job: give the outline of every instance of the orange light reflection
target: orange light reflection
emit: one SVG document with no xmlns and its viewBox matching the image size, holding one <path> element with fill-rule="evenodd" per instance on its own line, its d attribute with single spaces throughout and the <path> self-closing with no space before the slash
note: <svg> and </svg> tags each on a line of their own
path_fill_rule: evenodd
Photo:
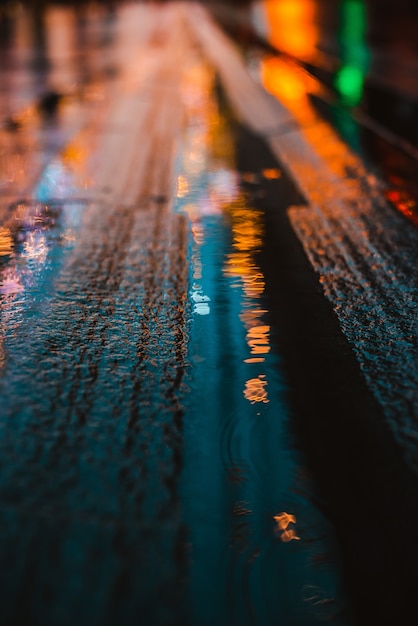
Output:
<svg viewBox="0 0 418 626">
<path fill-rule="evenodd" d="M 274 46 L 292 55 L 299 57 L 310 58 L 315 54 L 318 37 L 318 31 L 315 25 L 316 13 L 316 3 L 312 0 L 265 0 L 265 10 L 270 30 L 269 39 Z"/>
<path fill-rule="evenodd" d="M 244 397 L 252 403 L 250 404 L 259 403 L 267 403 L 269 402 L 266 388 L 267 384 L 267 380 L 265 380 L 265 375 L 259 375 L 258 377 L 247 380 L 245 384 Z"/>
<path fill-rule="evenodd" d="M 266 325 L 261 325 L 254 327 L 250 328 L 247 334 L 247 342 L 251 349 L 251 354 L 264 354 L 270 351 L 269 338 L 270 326 Z"/>
<path fill-rule="evenodd" d="M 262 170 L 262 174 L 265 179 L 269 180 L 273 180 L 278 179 L 281 177 L 281 173 L 279 169 L 275 168 L 270 168 Z"/>
<path fill-rule="evenodd" d="M 11 254 L 13 250 L 13 241 L 10 229 L 6 227 L 0 227 L 0 257 L 7 256 Z"/>
<path fill-rule="evenodd" d="M 289 542 L 293 540 L 300 540 L 300 537 L 296 535 L 295 529 L 289 528 L 289 524 L 296 524 L 296 519 L 294 515 L 283 512 L 281 514 L 274 516 L 274 520 L 276 521 L 277 525 L 277 529 L 280 533 L 280 537 L 283 542 Z"/>
<path fill-rule="evenodd" d="M 259 212 L 246 206 L 245 198 L 239 198 L 227 208 L 232 222 L 233 250 L 228 256 L 224 268 L 224 273 L 228 276 L 239 279 L 232 287 L 242 287 L 245 297 L 240 318 L 247 331 L 246 340 L 251 356 L 243 361 L 250 364 L 263 362 L 266 354 L 270 353 L 270 326 L 263 323 L 262 318 L 266 311 L 259 306 L 257 302 L 265 290 L 265 281 L 264 276 L 254 259 L 255 255 L 263 243 L 263 225 L 261 216 Z M 252 403 L 268 403 L 267 382 L 263 373 L 257 377 L 253 377 L 245 382 L 244 397 Z"/>
<path fill-rule="evenodd" d="M 399 211 L 414 222 L 418 227 L 418 209 L 416 201 L 405 191 L 396 189 L 390 189 L 385 192 L 385 196 L 397 209 Z"/>
<path fill-rule="evenodd" d="M 239 277 L 241 279 L 245 295 L 249 298 L 257 298 L 263 293 L 265 284 L 263 275 L 253 260 L 254 253 L 259 249 L 262 244 L 262 228 L 260 216 L 258 212 L 246 207 L 243 200 L 240 199 L 228 207 L 228 211 L 231 215 L 232 221 L 233 243 L 234 251 L 228 256 L 224 271 L 226 275 Z"/>
<path fill-rule="evenodd" d="M 261 76 L 264 87 L 271 93 L 282 101 L 292 112 L 301 123 L 308 124 L 317 121 L 317 116 L 309 101 L 308 94 L 318 93 L 321 88 L 319 83 L 293 62 L 287 61 L 274 57 L 264 59 L 261 63 Z"/>
<path fill-rule="evenodd" d="M 364 176 L 365 172 L 358 158 L 353 154 L 327 121 L 319 117 L 310 102 L 309 95 L 318 94 L 323 90 L 319 82 L 308 74 L 294 63 L 275 58 L 267 58 L 261 62 L 261 76 L 265 88 L 283 102 L 289 109 L 299 123 L 304 134 L 308 141 L 315 149 L 318 155 L 323 158 L 332 172 L 343 179 L 347 179 L 347 171 L 357 171 Z M 312 191 L 319 201 L 327 190 L 318 188 Z M 361 191 L 353 180 L 351 194 L 354 199 Z M 309 181 L 309 177 L 307 172 L 300 171 L 299 174 Z M 347 190 L 350 182 L 347 180 Z"/>
</svg>

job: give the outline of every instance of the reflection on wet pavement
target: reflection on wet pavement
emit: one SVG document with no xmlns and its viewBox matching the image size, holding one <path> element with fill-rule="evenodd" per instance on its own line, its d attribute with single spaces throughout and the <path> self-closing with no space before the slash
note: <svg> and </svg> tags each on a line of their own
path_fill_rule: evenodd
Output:
<svg viewBox="0 0 418 626">
<path fill-rule="evenodd" d="M 331 303 L 342 328 L 355 353 L 363 373 L 379 404 L 405 464 L 409 466 L 408 470 L 399 469 L 405 482 L 401 481 L 412 500 L 402 493 L 398 503 L 407 509 L 405 523 L 408 528 L 416 517 L 414 495 L 410 488 L 409 472 L 416 473 L 415 423 L 417 406 L 416 385 L 418 369 L 416 365 L 416 278 L 411 268 L 415 267 L 418 244 L 416 231 L 384 201 L 381 182 L 354 151 L 350 150 L 330 124 L 318 114 L 307 97 L 304 72 L 295 73 L 291 62 L 285 62 L 287 74 L 275 63 L 268 71 L 280 68 L 272 83 L 281 102 L 274 102 L 251 79 L 239 59 L 236 50 L 210 22 L 202 17 L 195 29 L 206 53 L 217 69 L 230 102 L 236 113 L 254 132 L 264 137 L 273 152 L 298 183 L 308 206 L 296 206 L 289 211 L 290 219 Z M 347 447 L 335 480 L 351 486 L 348 475 L 355 479 L 359 493 L 375 487 L 381 495 L 372 503 L 367 502 L 368 515 L 375 520 L 376 538 L 365 539 L 352 561 L 352 580 L 360 578 L 354 571 L 361 561 L 359 552 L 379 543 L 389 533 L 378 514 L 398 498 L 396 490 L 380 488 L 382 477 L 372 459 L 384 449 L 375 448 L 366 432 L 375 418 L 356 425 L 357 413 L 349 416 L 341 406 L 342 419 L 335 428 L 329 424 L 337 418 L 334 414 L 324 418 L 325 431 L 315 434 L 315 423 L 325 406 L 317 405 L 313 420 L 302 399 L 299 403 L 307 413 L 301 431 L 307 430 L 305 444 L 314 436 L 312 455 L 329 457 L 329 448 L 324 441 L 332 445 L 340 428 L 353 447 Z M 381 558 L 382 568 L 371 558 L 369 572 L 375 572 L 376 585 L 364 582 L 359 584 L 360 619 L 368 620 L 377 610 L 387 624 L 413 597 L 411 590 L 414 566 L 410 568 L 401 555 L 406 552 L 402 540 L 388 546 L 388 554 Z M 319 396 L 326 405 L 328 379 L 307 369 L 304 374 L 325 389 L 319 392 L 308 382 L 298 386 L 312 394 L 307 403 Z M 317 458 L 316 463 L 326 482 L 330 481 L 344 513 L 343 527 L 352 523 L 361 531 L 337 493 L 342 487 L 327 476 L 330 467 Z M 391 563 L 402 567 L 402 582 L 393 582 Z M 304 366 L 296 367 L 297 356 L 290 358 L 295 376 Z M 306 309 L 306 324 L 312 315 L 304 300 L 299 301 Z M 352 423 L 352 433 L 347 432 L 343 425 L 346 419 Z M 253 184 L 257 176 L 245 174 L 245 181 Z M 340 392 L 348 381 L 335 381 Z M 318 81 L 306 76 L 307 80 L 322 90 Z M 352 452 L 363 448 L 362 454 L 351 459 Z M 384 588 L 385 601 L 378 600 Z M 282 507 L 298 518 L 297 512 Z M 317 358 L 309 362 L 315 369 Z M 327 439 L 328 428 L 334 436 Z M 351 561 L 351 551 L 349 547 L 347 557 Z M 357 550 L 348 538 L 351 549 Z M 307 334 L 308 342 L 316 344 Z M 325 340 L 327 331 L 321 328 Z M 360 475 L 363 467 L 367 475 Z"/>
<path fill-rule="evenodd" d="M 287 431 L 286 383 L 278 352 L 272 348 L 265 296 L 267 285 L 256 258 L 265 236 L 264 213 L 252 207 L 246 188 L 260 178 L 277 182 L 283 173 L 275 166 L 254 175 L 236 170 L 233 137 L 216 100 L 213 69 L 204 62 L 177 8 L 135 5 L 98 16 L 55 7 L 47 15 L 47 27 L 35 68 L 28 69 L 27 14 L 18 22 L 20 30 L 9 50 L 10 66 L 0 68 L 7 80 L 1 112 L 0 155 L 3 197 L 0 209 L 0 392 L 2 397 L 0 482 L 2 623 L 55 625 L 176 624 L 269 624 L 296 619 L 296 624 L 315 624 L 343 607 L 337 556 L 330 556 L 324 569 L 311 566 L 315 555 L 332 551 L 333 529 L 311 502 L 310 488 Z M 332 597 L 332 611 L 316 600 Z M 22 82 L 14 85 L 13 63 Z"/>
<path fill-rule="evenodd" d="M 301 461 L 291 445 L 287 429 L 286 380 L 280 366 L 280 357 L 270 344 L 270 326 L 264 319 L 267 312 L 266 283 L 256 258 L 264 243 L 265 213 L 252 207 L 248 188 L 260 179 L 278 180 L 282 173 L 276 168 L 264 168 L 260 173 L 236 171 L 231 132 L 209 88 L 213 76 L 201 62 L 193 66 L 189 73 L 193 88 L 193 99 L 187 88 L 186 126 L 176 167 L 177 185 L 176 211 L 187 214 L 191 223 L 190 294 L 194 319 L 190 327 L 189 356 L 191 363 L 189 374 L 190 395 L 184 422 L 184 465 L 181 492 L 190 542 L 190 603 L 192 624 L 269 624 L 296 619 L 296 623 L 313 624 L 335 614 L 341 624 L 349 622 L 340 587 L 337 558 L 332 552 L 332 532 L 319 539 L 320 527 L 326 523 L 307 495 L 297 487 Z M 322 573 L 310 564 L 322 550 L 329 551 L 330 559 Z M 285 507 L 293 512 L 278 534 L 280 513 Z M 329 598 L 329 606 L 312 600 L 311 585 L 322 598 Z M 300 536 L 289 523 L 301 518 Z"/>
<path fill-rule="evenodd" d="M 416 468 L 414 445 L 411 440 L 418 409 L 415 392 L 418 372 L 416 353 L 417 334 L 416 315 L 417 301 L 416 278 L 409 269 L 417 264 L 418 235 L 401 217 L 392 211 L 381 193 L 383 186 L 378 178 L 355 152 L 349 149 L 328 121 L 322 118 L 313 107 L 308 94 L 314 89 L 322 89 L 320 83 L 290 61 L 279 59 L 262 59 L 260 74 L 265 86 L 280 99 L 280 104 L 271 102 L 261 88 L 257 89 L 250 77 L 240 69 L 236 51 L 209 21 L 202 21 L 197 31 L 201 40 L 221 76 L 224 86 L 235 109 L 253 130 L 264 135 L 274 153 L 298 182 L 309 206 L 289 210 L 292 223 L 339 319 L 343 330 L 354 349 L 362 370 L 410 464 Z M 240 96 L 245 90 L 250 95 L 244 103 Z M 289 112 L 298 123 L 289 124 Z"/>
<path fill-rule="evenodd" d="M 280 103 L 251 79 L 244 62 L 201 6 L 128 4 L 117 9 L 53 7 L 46 14 L 46 28 L 36 33 L 28 28 L 33 15 L 21 9 L 1 67 L 0 199 L 0 521 L 2 624 L 129 626 L 133 624 L 211 626 L 291 624 L 309 626 L 329 621 L 344 626 L 354 623 L 337 541 L 340 536 L 307 468 L 295 431 L 295 404 L 277 322 L 289 309 L 263 259 L 274 259 L 274 234 L 267 230 L 279 212 L 290 220 L 355 351 L 364 373 L 402 445 L 413 430 L 406 407 L 413 398 L 398 391 L 414 389 L 417 371 L 412 368 L 415 298 L 408 269 L 416 257 L 416 237 L 382 201 L 378 181 L 313 107 L 307 93 L 320 93 L 322 86 L 288 59 L 263 59 L 261 78 Z M 309 56 L 317 44 L 315 1 L 270 3 L 289 27 L 282 38 L 290 53 Z M 255 168 L 238 166 L 237 118 L 266 139 L 272 157 Z M 304 193 L 304 202 L 290 208 L 285 192 L 291 173 Z M 358 530 L 362 511 L 353 509 L 348 517 Z M 313 436 L 327 440 L 328 432 L 319 433 L 308 417 Z M 243 151 L 256 149 L 254 136 Z M 352 79 L 341 77 L 342 91 Z"/>
</svg>

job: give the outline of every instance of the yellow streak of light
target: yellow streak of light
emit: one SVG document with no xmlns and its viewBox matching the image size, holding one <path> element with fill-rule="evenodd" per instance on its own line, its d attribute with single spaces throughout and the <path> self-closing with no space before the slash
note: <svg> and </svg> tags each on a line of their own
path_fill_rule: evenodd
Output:
<svg viewBox="0 0 418 626">
<path fill-rule="evenodd" d="M 232 223 L 233 251 L 227 258 L 224 268 L 224 274 L 233 277 L 239 277 L 247 301 L 240 317 L 247 331 L 246 340 L 251 354 L 251 358 L 243 359 L 247 363 L 256 363 L 264 361 L 264 356 L 270 352 L 270 326 L 262 323 L 261 318 L 266 311 L 255 305 L 254 300 L 258 300 L 265 290 L 265 281 L 264 276 L 254 259 L 254 255 L 263 246 L 263 224 L 259 212 L 246 206 L 244 197 L 239 199 L 227 207 Z M 256 378 L 252 378 L 245 382 L 244 397 L 252 403 L 259 402 L 268 403 L 267 382 L 263 374 Z"/>
<path fill-rule="evenodd" d="M 234 151 L 227 120 L 223 117 L 209 96 L 214 80 L 213 72 L 207 70 L 204 66 L 197 64 L 189 67 L 184 74 L 183 95 L 185 103 L 186 117 L 190 118 L 190 126 L 194 132 L 187 137 L 188 148 L 183 157 L 183 173 L 179 175 L 177 182 L 177 197 L 187 197 L 193 190 L 193 182 L 195 177 L 208 168 L 208 154 L 210 154 L 211 176 L 209 187 L 209 200 L 230 218 L 233 240 L 233 250 L 228 257 L 224 266 L 224 273 L 228 276 L 240 279 L 245 298 L 240 318 L 247 332 L 246 340 L 250 350 L 251 357 L 243 361 L 247 363 L 264 363 L 264 355 L 270 351 L 269 339 L 270 327 L 262 323 L 261 319 L 265 311 L 254 302 L 263 293 L 265 286 L 264 276 L 253 257 L 263 244 L 263 223 L 259 212 L 248 207 L 247 199 L 239 194 L 238 187 L 234 182 L 235 178 L 230 175 L 234 166 Z M 204 232 L 200 219 L 201 208 L 199 202 L 186 204 L 182 208 L 190 217 L 194 242 L 197 248 L 194 258 L 193 288 L 198 291 L 202 273 L 202 264 L 198 252 L 199 245 L 203 243 Z M 257 377 L 252 377 L 245 383 L 244 396 L 251 403 L 269 403 L 266 376 L 261 374 Z M 267 168 L 259 173 L 248 172 L 247 182 L 252 182 L 259 179 L 261 174 L 266 179 L 278 179 L 282 173 L 276 168 Z M 241 177 L 245 180 L 245 174 Z"/>
</svg>

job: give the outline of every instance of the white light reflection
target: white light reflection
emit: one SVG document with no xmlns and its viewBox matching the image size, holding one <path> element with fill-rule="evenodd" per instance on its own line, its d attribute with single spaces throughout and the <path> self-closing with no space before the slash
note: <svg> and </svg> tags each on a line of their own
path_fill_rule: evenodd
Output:
<svg viewBox="0 0 418 626">
<path fill-rule="evenodd" d="M 193 314 L 203 316 L 209 315 L 211 310 L 210 298 L 205 289 L 204 269 L 201 257 L 204 241 L 206 219 L 228 218 L 232 223 L 233 248 L 227 259 L 223 269 L 224 274 L 233 279 L 230 286 L 244 291 L 240 318 L 246 330 L 246 340 L 250 355 L 242 360 L 253 367 L 264 363 L 266 355 L 270 352 L 270 327 L 263 322 L 264 311 L 260 306 L 260 298 L 265 288 L 265 279 L 255 260 L 255 256 L 263 242 L 263 225 L 260 213 L 249 207 L 246 198 L 241 195 L 239 175 L 233 168 L 234 160 L 232 142 L 224 141 L 228 134 L 225 121 L 220 115 L 210 95 L 212 77 L 208 69 L 201 65 L 193 65 L 188 71 L 184 83 L 184 100 L 187 124 L 177 167 L 176 192 L 176 210 L 186 213 L 190 220 L 193 239 L 192 248 L 192 263 L 193 279 L 190 294 Z M 252 376 L 245 382 L 244 397 L 252 404 L 269 403 L 266 374 L 251 370 Z M 263 177 L 270 179 L 279 178 L 281 173 L 276 169 L 267 169 L 262 172 Z M 226 167 L 231 162 L 231 168 Z"/>
<path fill-rule="evenodd" d="M 187 214 L 190 220 L 193 243 L 192 257 L 193 283 L 190 293 L 190 298 L 193 304 L 192 310 L 195 315 L 205 316 L 210 314 L 210 298 L 205 292 L 203 285 L 204 281 L 201 257 L 201 250 L 204 240 L 204 218 L 221 218 L 224 206 L 234 200 L 238 194 L 238 182 L 236 172 L 225 168 L 225 159 L 214 156 L 214 144 L 216 140 L 216 131 L 219 124 L 219 115 L 211 94 L 213 74 L 208 67 L 199 62 L 192 63 L 185 70 L 182 90 L 187 122 L 182 148 L 179 152 L 180 160 L 177 167 L 176 192 L 177 200 L 175 210 Z"/>
<path fill-rule="evenodd" d="M 210 307 L 208 303 L 210 302 L 210 298 L 200 292 L 202 291 L 198 288 L 192 290 L 191 298 L 194 303 L 193 312 L 200 315 L 208 315 L 210 312 Z"/>
<path fill-rule="evenodd" d="M 40 231 L 35 231 L 27 233 L 27 238 L 23 244 L 23 255 L 29 260 L 36 260 L 40 264 L 44 264 L 48 253 L 47 241 L 45 235 Z"/>
<path fill-rule="evenodd" d="M 228 204 L 232 202 L 237 198 L 239 193 L 237 172 L 224 168 L 218 168 L 210 172 L 209 173 L 209 194 L 215 199 L 218 204 Z"/>
</svg>

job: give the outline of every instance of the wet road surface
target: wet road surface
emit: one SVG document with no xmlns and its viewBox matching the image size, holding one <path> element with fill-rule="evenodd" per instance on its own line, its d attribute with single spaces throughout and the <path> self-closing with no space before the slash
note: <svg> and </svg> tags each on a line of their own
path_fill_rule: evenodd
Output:
<svg viewBox="0 0 418 626">
<path fill-rule="evenodd" d="M 201 7 L 174 5 L 163 8 L 135 5 L 99 15 L 58 8 L 48 13 L 50 40 L 33 65 L 24 14 L 2 57 L 0 255 L 1 464 L 0 477 L 2 624 L 154 624 L 227 625 L 317 624 L 331 620 L 338 624 L 394 623 L 414 607 L 418 509 L 416 495 L 416 288 L 415 275 L 418 235 L 413 223 L 388 205 L 379 178 L 301 92 L 297 101 L 282 92 L 278 101 L 261 87 L 273 89 L 278 60 L 250 57 L 253 79 L 233 47 Z"/>
<path fill-rule="evenodd" d="M 289 209 L 290 218 L 312 264 L 317 270 L 325 293 L 332 303 L 344 332 L 353 346 L 361 368 L 402 446 L 407 450 L 414 435 L 417 412 L 417 283 L 415 273 L 411 270 L 417 263 L 418 240 L 416 229 L 390 206 L 385 197 L 384 184 L 376 173 L 345 143 L 327 120 L 319 116 L 311 103 L 298 70 L 275 57 L 262 61 L 261 78 L 270 90 L 280 96 L 285 107 L 270 99 L 245 73 L 235 52 L 225 38 L 201 20 L 198 28 L 205 44 L 207 53 L 217 67 L 232 102 L 241 116 L 254 131 L 263 136 L 279 160 L 298 183 L 308 206 Z M 410 462 L 414 464 L 415 450 L 410 450 Z M 291 89 L 286 93 L 286 80 L 290 81 Z M 316 91 L 323 87 L 317 83 Z"/>
</svg>

